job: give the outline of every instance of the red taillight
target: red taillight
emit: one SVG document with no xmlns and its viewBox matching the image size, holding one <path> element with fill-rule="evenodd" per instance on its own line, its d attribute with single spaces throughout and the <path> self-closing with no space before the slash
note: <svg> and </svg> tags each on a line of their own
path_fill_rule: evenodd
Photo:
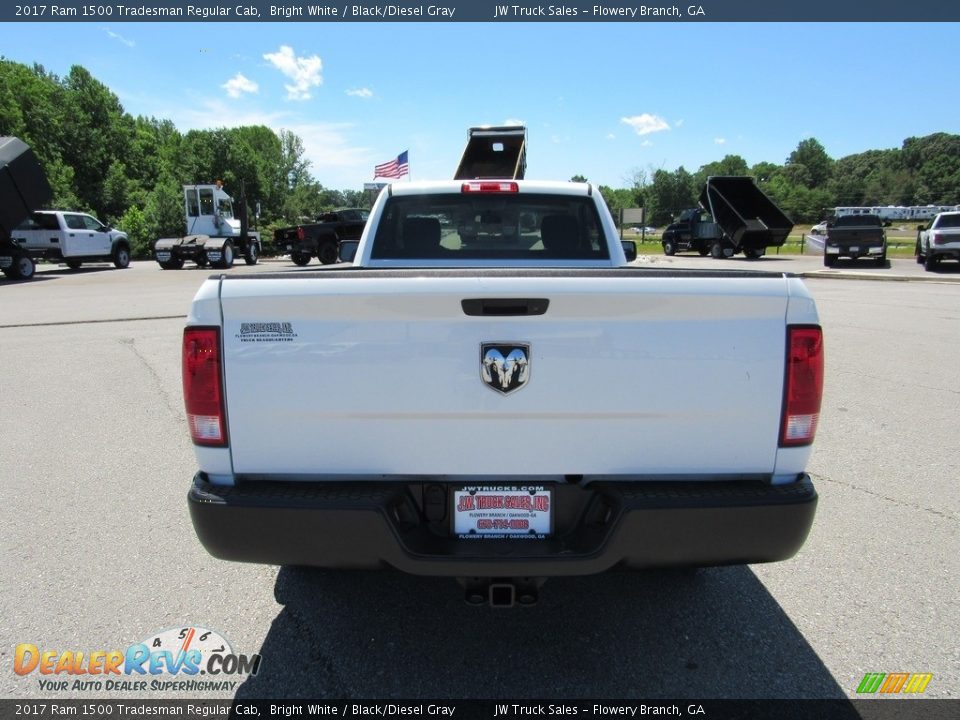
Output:
<svg viewBox="0 0 960 720">
<path fill-rule="evenodd" d="M 297 238 L 299 241 L 303 241 L 305 237 L 305 232 L 302 226 L 298 226 L 296 230 L 296 234 Z"/>
<path fill-rule="evenodd" d="M 822 331 L 819 326 L 788 326 L 787 349 L 784 389 L 783 413 L 780 440 L 780 447 L 808 445 L 813 442 L 816 433 L 822 397 L 824 366 Z"/>
<path fill-rule="evenodd" d="M 209 446 L 223 446 L 227 445 L 225 428 L 221 365 L 220 332 L 218 327 L 189 327 L 184 330 L 182 353 L 182 373 L 185 407 L 191 436 L 195 444 Z"/>
<path fill-rule="evenodd" d="M 515 193 L 519 191 L 519 186 L 517 182 L 485 181 L 473 181 L 463 183 L 461 189 L 462 193 Z"/>
<path fill-rule="evenodd" d="M 933 243 L 937 245 L 945 244 L 950 241 L 947 236 L 939 233 L 935 233 L 932 235 Z"/>
</svg>

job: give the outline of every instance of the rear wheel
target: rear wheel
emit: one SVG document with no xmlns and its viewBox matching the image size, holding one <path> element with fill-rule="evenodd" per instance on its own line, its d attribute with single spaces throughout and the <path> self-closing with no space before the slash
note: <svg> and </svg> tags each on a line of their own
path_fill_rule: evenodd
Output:
<svg viewBox="0 0 960 720">
<path fill-rule="evenodd" d="M 310 262 L 311 258 L 309 254 L 297 252 L 291 254 L 291 259 L 296 265 L 301 266 L 305 266 Z"/>
<path fill-rule="evenodd" d="M 886 267 L 887 263 L 886 253 L 885 252 L 877 258 L 876 261 L 877 266 L 882 267 Z"/>
<path fill-rule="evenodd" d="M 173 259 L 163 262 L 159 262 L 160 267 L 165 270 L 178 270 L 183 268 L 184 262 L 182 259 Z"/>
<path fill-rule="evenodd" d="M 327 265 L 336 263 L 338 258 L 338 245 L 335 239 L 321 243 L 318 252 L 318 259 L 322 264 Z"/>
<path fill-rule="evenodd" d="M 717 259 L 724 259 L 724 251 L 723 247 L 722 242 L 716 241 L 711 244 L 710 249 L 710 254 L 712 258 Z"/>
<path fill-rule="evenodd" d="M 918 240 L 915 247 L 915 256 L 917 264 L 923 264 L 924 260 L 921 250 L 921 244 L 919 240 Z"/>
<path fill-rule="evenodd" d="M 668 240 L 662 242 L 664 254 L 668 256 L 675 256 L 676 250 L 672 242 Z"/>
<path fill-rule="evenodd" d="M 125 245 L 120 244 L 115 247 L 112 256 L 112 260 L 115 267 L 119 269 L 124 269 L 128 267 L 130 262 L 130 255 L 129 248 Z"/>
<path fill-rule="evenodd" d="M 699 256 L 704 257 L 706 256 L 710 253 L 710 249 L 706 247 L 701 246 L 697 249 Z"/>
<path fill-rule="evenodd" d="M 836 262 L 836 256 L 825 254 L 823 257 L 823 263 L 825 267 L 833 267 Z"/>
<path fill-rule="evenodd" d="M 924 258 L 924 266 L 926 271 L 933 271 L 937 266 L 939 261 L 936 255 L 928 250 Z"/>
<path fill-rule="evenodd" d="M 747 259 L 756 259 L 760 258 L 763 254 L 763 252 L 755 248 L 745 248 L 743 252 Z"/>
<path fill-rule="evenodd" d="M 257 243 L 251 242 L 248 246 L 247 251 L 244 256 L 245 263 L 252 266 L 257 264 L 259 259 L 259 251 Z"/>
<path fill-rule="evenodd" d="M 3 273 L 10 279 L 28 279 L 32 278 L 35 272 L 35 264 L 32 258 L 27 255 L 14 255 L 11 267 L 3 269 Z"/>
</svg>

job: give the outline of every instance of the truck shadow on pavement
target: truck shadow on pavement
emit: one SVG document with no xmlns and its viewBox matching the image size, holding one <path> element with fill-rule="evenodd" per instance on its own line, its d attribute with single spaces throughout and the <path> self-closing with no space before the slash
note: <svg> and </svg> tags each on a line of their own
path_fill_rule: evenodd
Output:
<svg viewBox="0 0 960 720">
<path fill-rule="evenodd" d="M 550 579 L 541 589 L 540 602 L 535 607 L 496 608 L 467 606 L 460 586 L 453 579 L 412 577 L 394 571 L 344 572 L 285 567 L 279 571 L 274 593 L 284 608 L 273 622 L 262 648 L 260 672 L 237 689 L 236 700 L 284 698 L 542 698 L 845 698 L 844 693 L 808 643 L 749 567 L 712 568 L 692 573 L 670 571 L 616 572 L 591 577 Z"/>
</svg>

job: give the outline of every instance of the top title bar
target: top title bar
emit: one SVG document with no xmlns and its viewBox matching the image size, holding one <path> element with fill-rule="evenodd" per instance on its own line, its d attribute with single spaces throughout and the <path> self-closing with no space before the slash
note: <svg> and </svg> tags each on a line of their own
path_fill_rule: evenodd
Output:
<svg viewBox="0 0 960 720">
<path fill-rule="evenodd" d="M 424 4 L 406 1 L 393 3 L 362 0 L 348 2 L 281 2 L 209 0 L 171 0 L 98 3 L 94 1 L 66 0 L 59 2 L 16 3 L 0 7 L 0 22 L 269 22 L 668 22 L 960 22 L 960 4 L 955 0 L 770 0 L 761 3 L 756 0 L 684 0 L 676 4 L 641 4 L 606 0 L 547 4 L 500 2 L 492 0 L 442 0 L 437 4 Z"/>
</svg>

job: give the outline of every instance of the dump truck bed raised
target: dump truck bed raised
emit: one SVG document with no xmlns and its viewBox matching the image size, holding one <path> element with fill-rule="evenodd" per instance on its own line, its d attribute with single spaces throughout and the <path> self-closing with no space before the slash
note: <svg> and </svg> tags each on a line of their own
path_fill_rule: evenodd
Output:
<svg viewBox="0 0 960 720">
<path fill-rule="evenodd" d="M 737 250 L 783 246 L 793 227 L 793 223 L 768 196 L 759 189 L 751 176 L 711 176 L 707 180 L 699 199 L 700 203 L 713 217 Z"/>
</svg>

